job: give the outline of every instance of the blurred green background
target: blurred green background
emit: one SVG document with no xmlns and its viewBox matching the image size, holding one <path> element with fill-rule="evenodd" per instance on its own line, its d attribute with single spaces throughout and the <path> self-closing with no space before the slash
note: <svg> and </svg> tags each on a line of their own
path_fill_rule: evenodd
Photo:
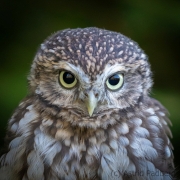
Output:
<svg viewBox="0 0 180 180">
<path fill-rule="evenodd" d="M 28 91 L 26 77 L 29 72 L 30 66 L 37 49 L 46 37 L 59 30 L 67 28 L 87 27 L 94 26 L 120 32 L 139 43 L 140 47 L 148 54 L 154 76 L 154 86 L 152 92 L 152 96 L 159 100 L 170 111 L 170 118 L 173 124 L 172 128 L 173 136 L 172 142 L 174 146 L 175 162 L 178 172 L 180 169 L 180 155 L 177 154 L 180 150 L 180 86 L 180 0 L 149 0 L 145 1 L 141 0 L 91 0 L 87 1 L 83 0 L 57 0 L 45 1 L 1 0 L 0 5 L 0 47 L 1 51 L 0 60 L 0 114 L 1 118 L 0 123 L 0 146 L 2 146 L 6 128 L 7 122 L 21 99 L 25 97 Z"/>
</svg>

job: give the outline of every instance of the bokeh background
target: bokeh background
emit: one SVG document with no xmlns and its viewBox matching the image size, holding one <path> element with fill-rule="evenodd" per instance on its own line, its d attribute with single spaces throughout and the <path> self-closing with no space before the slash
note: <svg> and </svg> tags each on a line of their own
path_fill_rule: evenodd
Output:
<svg viewBox="0 0 180 180">
<path fill-rule="evenodd" d="M 148 54 L 154 76 L 154 86 L 151 95 L 160 101 L 169 111 L 171 120 L 173 125 L 172 127 L 173 137 L 172 142 L 174 146 L 175 163 L 177 168 L 177 173 L 180 174 L 180 84 L 180 0 L 149 0 L 145 1 L 141 0 L 86 0 L 53 0 L 45 1 L 1 0 L 0 5 L 0 95 L 0 146 L 3 146 L 3 140 L 5 133 L 7 122 L 20 101 L 28 92 L 26 78 L 29 72 L 30 66 L 34 56 L 40 44 L 46 37 L 59 30 L 67 28 L 87 27 L 94 26 L 120 32 L 136 41 L 145 51 Z"/>
</svg>

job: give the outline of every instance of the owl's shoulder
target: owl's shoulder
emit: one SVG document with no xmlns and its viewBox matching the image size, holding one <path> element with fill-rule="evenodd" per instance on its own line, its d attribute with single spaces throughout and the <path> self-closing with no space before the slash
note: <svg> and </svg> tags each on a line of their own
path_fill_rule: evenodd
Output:
<svg viewBox="0 0 180 180">
<path fill-rule="evenodd" d="M 153 98 L 149 98 L 148 102 L 147 102 L 149 107 L 153 109 L 155 115 L 159 118 L 159 122 L 162 126 L 168 136 L 172 137 L 171 131 L 169 130 L 169 126 L 173 125 L 172 124 L 169 118 L 169 113 L 167 109 L 157 100 Z"/>
<path fill-rule="evenodd" d="M 7 131 L 5 139 L 5 145 L 10 143 L 12 140 L 18 136 L 18 133 L 20 136 L 21 132 L 20 132 L 23 128 L 23 126 L 21 122 L 23 122 L 26 116 L 31 113 L 32 115 L 32 106 L 34 99 L 34 98 L 27 96 L 29 97 L 24 98 L 19 104 L 18 107 L 17 107 L 9 120 L 8 124 Z M 6 145 L 5 148 L 3 151 L 3 152 L 8 148 Z M 19 132 L 18 130 L 19 128 Z"/>
</svg>

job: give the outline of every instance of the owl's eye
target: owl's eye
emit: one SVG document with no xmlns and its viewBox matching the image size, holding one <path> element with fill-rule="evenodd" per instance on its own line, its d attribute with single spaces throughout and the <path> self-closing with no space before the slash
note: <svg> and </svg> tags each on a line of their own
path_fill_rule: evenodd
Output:
<svg viewBox="0 0 180 180">
<path fill-rule="evenodd" d="M 70 89 L 74 87 L 77 83 L 77 80 L 73 74 L 67 71 L 61 71 L 59 77 L 59 81 L 62 86 L 68 89 Z"/>
<path fill-rule="evenodd" d="M 107 79 L 106 84 L 108 88 L 108 89 L 113 90 L 117 90 L 122 87 L 123 83 L 123 74 L 117 73 L 118 74 L 114 74 Z"/>
</svg>

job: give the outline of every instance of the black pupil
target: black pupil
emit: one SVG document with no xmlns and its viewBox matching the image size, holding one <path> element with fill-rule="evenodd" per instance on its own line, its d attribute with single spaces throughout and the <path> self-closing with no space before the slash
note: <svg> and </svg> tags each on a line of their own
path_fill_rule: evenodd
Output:
<svg viewBox="0 0 180 180">
<path fill-rule="evenodd" d="M 71 73 L 67 72 L 66 71 L 63 75 L 63 79 L 65 83 L 70 84 L 72 84 L 74 82 L 75 78 Z"/>
<path fill-rule="evenodd" d="M 114 86 L 118 84 L 120 80 L 120 77 L 116 74 L 112 76 L 111 76 L 108 81 L 110 82 L 108 83 Z"/>
</svg>

